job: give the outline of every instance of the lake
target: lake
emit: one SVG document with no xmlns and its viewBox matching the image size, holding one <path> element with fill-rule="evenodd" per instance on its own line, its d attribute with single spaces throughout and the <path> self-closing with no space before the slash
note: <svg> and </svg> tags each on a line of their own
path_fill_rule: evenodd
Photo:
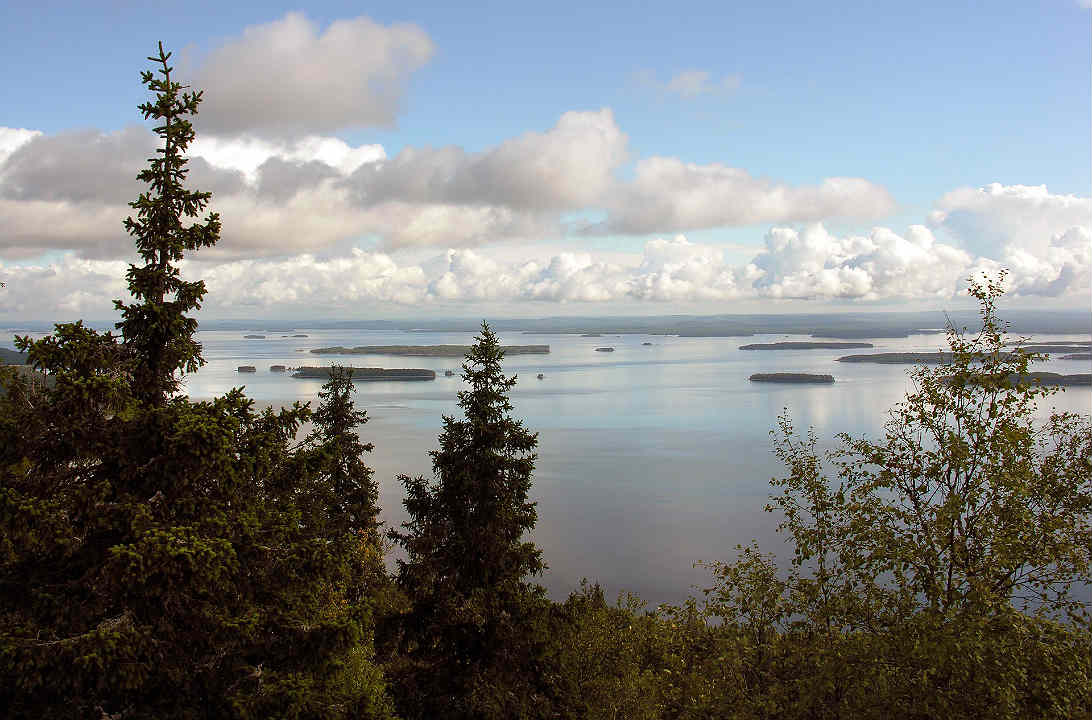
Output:
<svg viewBox="0 0 1092 720">
<path fill-rule="evenodd" d="M 859 353 L 939 350 L 945 342 L 943 333 L 874 340 L 875 349 L 740 351 L 740 344 L 812 339 L 782 335 L 718 338 L 687 338 L 636 334 L 598 337 L 504 332 L 502 344 L 550 344 L 549 354 L 506 357 L 503 368 L 520 379 L 511 396 L 515 416 L 540 437 L 533 491 L 540 515 L 532 538 L 543 550 L 549 569 L 540 580 L 555 599 L 563 599 L 584 577 L 601 582 L 611 599 L 620 591 L 632 591 L 651 604 L 681 601 L 698 586 L 708 585 L 708 572 L 692 565 L 699 560 L 732 559 L 735 546 L 757 539 L 764 549 L 788 557 L 792 554 L 775 531 L 778 518 L 763 511 L 771 477 L 782 471 L 771 451 L 769 432 L 785 407 L 799 430 L 813 425 L 826 445 L 837 432 L 876 435 L 889 410 L 910 388 L 906 365 L 837 364 L 835 357 Z M 323 330 L 288 328 L 198 332 L 208 365 L 186 379 L 186 390 L 193 399 L 210 398 L 240 384 L 257 403 L 279 405 L 297 400 L 315 402 L 322 383 L 268 371 L 270 365 L 354 364 L 358 366 L 431 368 L 438 373 L 434 382 L 357 382 L 356 403 L 371 417 L 360 434 L 376 447 L 366 461 L 376 470 L 384 521 L 391 527 L 405 520 L 398 474 L 429 474 L 442 414 L 456 414 L 460 359 L 450 358 L 312 355 L 309 349 L 326 346 L 472 344 L 472 333 Z M 809 372 L 835 375 L 834 385 L 782 385 L 751 383 L 747 378 L 755 372 Z M 1088 413 L 1092 407 L 1092 389 L 1082 386 L 1054 396 L 1050 402 L 1060 409 Z M 1037 369 L 1068 373 L 1089 372 L 1089 362 L 1058 360 L 1042 363 Z M 1073 340 L 1074 336 L 1036 335 L 1037 341 Z M 255 374 L 236 373 L 238 365 L 256 365 Z M 0 345 L 11 347 L 11 333 L 0 334 Z M 612 354 L 594 351 L 604 345 L 616 348 Z M 244 339 L 250 333 L 265 334 L 265 339 Z"/>
</svg>

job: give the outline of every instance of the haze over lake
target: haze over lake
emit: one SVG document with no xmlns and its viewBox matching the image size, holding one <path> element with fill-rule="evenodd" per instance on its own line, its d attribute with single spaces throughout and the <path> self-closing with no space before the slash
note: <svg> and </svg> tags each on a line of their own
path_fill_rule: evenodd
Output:
<svg viewBox="0 0 1092 720">
<path fill-rule="evenodd" d="M 782 470 L 770 451 L 769 433 L 783 407 L 789 409 L 798 429 L 814 425 L 824 443 L 838 432 L 877 433 L 888 409 L 910 388 L 906 366 L 837 363 L 837 356 L 864 352 L 935 351 L 944 345 L 944 334 L 920 334 L 898 339 L 872 339 L 872 350 L 798 350 L 750 352 L 737 349 L 743 344 L 812 339 L 806 336 L 760 335 L 744 338 L 686 338 L 637 334 L 590 336 L 500 332 L 503 344 L 550 344 L 549 355 L 516 355 L 505 359 L 504 368 L 519 379 L 512 395 L 514 415 L 539 434 L 539 454 L 532 491 L 540 514 L 533 538 L 541 546 L 550 569 L 541 581 L 555 598 L 562 598 L 585 577 L 602 582 L 610 598 L 623 589 L 635 592 L 651 604 L 680 601 L 709 576 L 693 562 L 733 557 L 735 545 L 758 539 L 764 548 L 788 555 L 774 529 L 778 518 L 762 511 L 769 492 L 768 480 Z M 459 361 L 451 358 L 316 355 L 306 351 L 324 346 L 470 344 L 473 333 L 340 330 L 288 328 L 200 331 L 207 366 L 187 378 L 185 390 L 193 399 L 211 398 L 241 384 L 257 403 L 279 405 L 298 400 L 316 402 L 321 382 L 268 371 L 270 365 L 352 364 L 357 366 L 430 368 L 438 373 L 434 382 L 357 382 L 356 404 L 371 417 L 360 434 L 376 448 L 368 458 L 380 484 L 384 521 L 395 526 L 405 519 L 398 473 L 431 475 L 429 451 L 435 448 L 443 414 L 456 413 Z M 770 385 L 747 381 L 756 372 L 795 372 L 833 374 L 834 385 Z M 1086 414 L 1092 406 L 1092 388 L 1076 387 L 1051 397 L 1052 406 Z M 1089 362 L 1053 359 L 1036 368 L 1069 374 L 1090 372 Z M 1037 341 L 1089 340 L 1079 335 L 1038 335 Z M 255 374 L 236 373 L 238 365 L 256 365 Z M 12 335 L 0 334 L 0 346 L 12 346 Z M 605 345 L 616 348 L 614 353 L 594 352 Z M 243 334 L 264 334 L 265 339 L 244 339 Z"/>
</svg>

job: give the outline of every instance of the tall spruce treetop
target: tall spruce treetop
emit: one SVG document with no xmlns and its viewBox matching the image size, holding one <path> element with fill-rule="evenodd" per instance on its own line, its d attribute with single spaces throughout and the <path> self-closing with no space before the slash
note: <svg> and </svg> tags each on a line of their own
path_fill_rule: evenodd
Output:
<svg viewBox="0 0 1092 720">
<path fill-rule="evenodd" d="M 142 71 L 142 81 L 155 95 L 155 100 L 138 106 L 144 117 L 159 122 L 152 130 L 163 140 L 162 146 L 136 178 L 150 187 L 129 205 L 138 212 L 136 219 L 128 217 L 123 224 L 133 238 L 145 266 L 130 265 L 127 275 L 129 290 L 137 302 L 130 304 L 114 301 L 123 318 L 117 325 L 126 343 L 141 361 L 132 368 L 133 393 L 141 400 L 160 404 L 180 386 L 176 372 L 193 372 L 204 364 L 200 344 L 193 339 L 198 321 L 185 313 L 199 308 L 206 291 L 203 281 L 183 282 L 177 264 L 186 252 L 217 243 L 221 227 L 218 213 L 209 213 L 203 222 L 185 224 L 184 219 L 198 217 L 210 200 L 212 193 L 188 190 L 183 186 L 187 173 L 185 152 L 196 134 L 185 115 L 196 115 L 202 92 L 183 92 L 187 87 L 171 80 L 170 54 L 158 43 L 158 55 L 147 58 L 160 66 L 156 72 Z"/>
<path fill-rule="evenodd" d="M 463 364 L 462 376 L 470 388 L 457 394 L 463 418 L 444 416 L 439 450 L 431 452 L 435 479 L 400 477 L 406 488 L 405 506 L 411 519 L 390 535 L 406 549 L 408 559 L 399 562 L 399 582 L 415 605 L 405 624 L 405 640 L 411 667 L 400 675 L 401 711 L 408 717 L 529 717 L 537 703 L 534 690 L 517 678 L 536 677 L 534 643 L 542 589 L 526 579 L 544 570 L 540 549 L 522 538 L 538 520 L 534 503 L 528 500 L 538 437 L 510 415 L 509 393 L 517 378 L 504 376 L 501 367 L 503 354 L 496 336 L 483 321 L 481 332 Z"/>
<path fill-rule="evenodd" d="M 536 505 L 527 498 L 536 457 L 537 433 L 530 433 L 512 416 L 509 395 L 517 377 L 505 377 L 500 364 L 504 354 L 496 336 L 483 321 L 481 332 L 464 361 L 462 377 L 471 387 L 457 394 L 464 418 L 444 416 L 439 450 L 431 452 L 436 483 L 419 478 L 403 478 L 408 492 L 404 503 L 412 520 L 402 525 L 407 531 L 392 533 L 406 548 L 410 558 L 399 567 L 410 584 L 452 583 L 456 591 L 467 592 L 542 572 L 541 551 L 521 538 L 537 521 Z"/>
<path fill-rule="evenodd" d="M 355 429 L 369 421 L 365 410 L 356 410 L 352 395 L 356 391 L 352 379 L 353 369 L 334 365 L 330 370 L 329 380 L 319 393 L 320 405 L 312 417 L 314 428 L 307 441 L 322 468 L 321 476 L 328 490 L 328 522 L 347 531 L 363 533 L 376 549 L 380 546 L 378 512 L 378 487 L 373 477 L 373 471 L 363 462 L 363 453 L 372 451 L 374 444 L 362 442 Z"/>
</svg>

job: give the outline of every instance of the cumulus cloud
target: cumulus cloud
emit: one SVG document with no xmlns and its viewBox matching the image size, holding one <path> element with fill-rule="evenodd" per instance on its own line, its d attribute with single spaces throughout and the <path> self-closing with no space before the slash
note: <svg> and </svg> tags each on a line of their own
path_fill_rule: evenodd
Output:
<svg viewBox="0 0 1092 720">
<path fill-rule="evenodd" d="M 220 212 L 225 226 L 220 244 L 205 253 L 210 256 L 275 255 L 313 251 L 364 238 L 376 237 L 388 248 L 414 245 L 469 246 L 504 240 L 522 240 L 557 235 L 560 212 L 592 204 L 610 188 L 612 172 L 626 157 L 626 140 L 609 110 L 564 113 L 552 129 L 513 138 L 481 153 L 467 153 L 458 148 L 408 148 L 389 161 L 380 145 L 351 146 L 340 139 L 311 136 L 291 141 L 208 136 L 191 146 L 188 186 L 213 192 L 212 210 Z M 132 212 L 126 205 L 145 188 L 134 177 L 157 146 L 156 138 L 145 128 L 135 127 L 114 133 L 82 131 L 25 139 L 0 165 L 0 222 L 9 230 L 0 237 L 0 245 L 12 258 L 52 249 L 77 251 L 95 257 L 127 255 L 132 249 L 120 222 Z"/>
<path fill-rule="evenodd" d="M 344 175 L 351 173 L 365 163 L 386 159 L 386 153 L 381 145 L 367 144 L 353 147 L 339 138 L 313 135 L 287 140 L 274 141 L 251 136 L 227 137 L 204 135 L 196 138 L 189 148 L 189 156 L 202 158 L 214 167 L 241 172 L 250 183 L 256 182 L 259 168 L 271 158 L 290 163 L 319 162 L 337 170 Z"/>
<path fill-rule="evenodd" d="M 760 295 L 782 298 L 849 298 L 871 300 L 894 298 L 948 298 L 956 293 L 974 258 L 961 250 L 938 242 L 928 228 L 919 225 L 911 226 L 903 236 L 887 228 L 874 228 L 869 235 L 839 237 L 831 234 L 819 223 L 800 229 L 782 227 L 772 228 L 765 237 L 766 251 L 755 258 L 753 265 L 761 274 L 753 285 Z"/>
<path fill-rule="evenodd" d="M 15 150 L 35 137 L 41 135 L 40 131 L 18 128 L 12 128 L 0 126 L 0 164 L 2 164 Z"/>
<path fill-rule="evenodd" d="M 412 24 L 381 25 L 366 17 L 335 21 L 323 30 L 301 13 L 292 12 L 273 22 L 246 28 L 241 37 L 233 38 L 211 52 L 190 76 L 193 86 L 207 91 L 196 125 L 201 130 L 217 134 L 255 133 L 276 136 L 289 136 L 330 133 L 343 128 L 390 125 L 399 111 L 409 76 L 429 60 L 434 50 L 432 41 L 422 29 Z"/>
<path fill-rule="evenodd" d="M 370 204 L 389 200 L 470 205 L 491 205 L 536 211 L 580 209 L 597 203 L 610 188 L 614 171 L 625 159 L 627 138 L 618 127 L 610 109 L 592 112 L 568 112 L 562 115 L 554 127 L 544 133 L 530 132 L 480 153 L 470 154 L 457 147 L 433 148 L 408 148 L 390 160 L 363 165 L 349 179 L 361 202 Z"/>
<path fill-rule="evenodd" d="M 767 223 L 812 221 L 836 217 L 870 218 L 885 215 L 894 208 L 894 202 L 885 188 L 860 178 L 827 178 L 816 186 L 793 187 L 754 177 L 744 170 L 719 164 L 699 165 L 668 157 L 650 157 L 638 163 L 633 180 L 614 189 L 606 201 L 610 216 L 606 222 L 589 228 L 586 232 L 643 234 Z"/>
<path fill-rule="evenodd" d="M 739 300 L 805 298 L 861 300 L 945 300 L 959 295 L 969 274 L 984 270 L 995 272 L 1001 264 L 990 258 L 974 258 L 960 249 L 938 242 L 928 228 L 914 225 L 901 235 L 883 227 L 861 236 L 836 236 L 818 223 L 801 228 L 777 227 L 766 233 L 765 248 L 751 262 L 737 265 L 727 262 L 722 248 L 690 242 L 684 236 L 650 239 L 641 252 L 626 256 L 567 251 L 502 259 L 488 249 L 452 248 L 418 262 L 401 261 L 397 254 L 356 249 L 326 258 L 309 252 L 282 258 L 184 262 L 185 276 L 204 279 L 210 292 L 205 310 L 212 315 L 247 310 L 260 314 L 271 312 L 350 314 L 362 305 L 403 311 L 435 305 L 471 307 L 476 304 L 525 302 L 602 304 L 620 301 L 658 303 L 723 303 Z M 123 263 L 85 260 L 70 255 L 44 266 L 0 265 L 0 277 L 9 287 L 0 297 L 0 315 L 32 309 L 39 313 L 87 312 L 110 313 L 110 298 L 122 296 Z M 1020 283 L 1015 293 L 1062 294 L 1078 289 L 1076 276 L 1058 275 L 1049 257 L 1010 267 Z M 1088 234 L 1059 239 L 1056 247 L 1071 250 L 1088 241 Z"/>
<path fill-rule="evenodd" d="M 1046 186 L 1004 185 L 995 183 L 979 188 L 961 188 L 947 193 L 938 200 L 935 211 L 929 217 L 930 226 L 949 235 L 964 248 L 977 256 L 1010 268 L 1012 272 L 1009 281 L 1014 292 L 1029 295 L 1056 296 L 1079 288 L 1089 289 L 1092 280 L 1092 199 L 1070 195 L 1051 194 Z"/>
</svg>

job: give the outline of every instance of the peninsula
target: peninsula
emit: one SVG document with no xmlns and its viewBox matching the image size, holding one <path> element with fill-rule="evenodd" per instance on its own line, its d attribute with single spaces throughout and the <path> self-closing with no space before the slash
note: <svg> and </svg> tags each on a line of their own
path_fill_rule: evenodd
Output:
<svg viewBox="0 0 1092 720">
<path fill-rule="evenodd" d="M 13 349 L 0 348 L 0 364 L 5 365 L 22 365 L 26 364 L 28 355 L 25 353 L 21 353 Z"/>
<path fill-rule="evenodd" d="M 429 369 L 403 368 L 351 367 L 353 381 L 417 381 L 434 380 L 436 376 L 435 371 Z M 294 378 L 317 379 L 329 379 L 332 366 L 303 366 L 296 369 L 292 376 Z"/>
<path fill-rule="evenodd" d="M 739 350 L 784 350 L 823 349 L 840 349 L 873 348 L 874 344 L 861 342 L 825 342 L 793 341 L 791 342 L 757 343 L 740 346 Z"/>
<path fill-rule="evenodd" d="M 812 383 L 821 384 L 831 384 L 835 382 L 834 376 L 827 374 L 787 373 L 758 373 L 750 376 L 749 380 L 753 382 L 779 383 L 796 384 L 808 384 Z"/>
<path fill-rule="evenodd" d="M 472 346 L 464 345 L 429 345 L 425 346 L 407 345 L 385 345 L 381 346 L 358 346 L 351 348 L 337 346 L 311 349 L 311 354 L 372 355 L 414 356 L 421 357 L 464 357 L 470 350 Z M 506 355 L 539 354 L 550 354 L 550 345 L 511 345 L 500 347 Z"/>
</svg>

